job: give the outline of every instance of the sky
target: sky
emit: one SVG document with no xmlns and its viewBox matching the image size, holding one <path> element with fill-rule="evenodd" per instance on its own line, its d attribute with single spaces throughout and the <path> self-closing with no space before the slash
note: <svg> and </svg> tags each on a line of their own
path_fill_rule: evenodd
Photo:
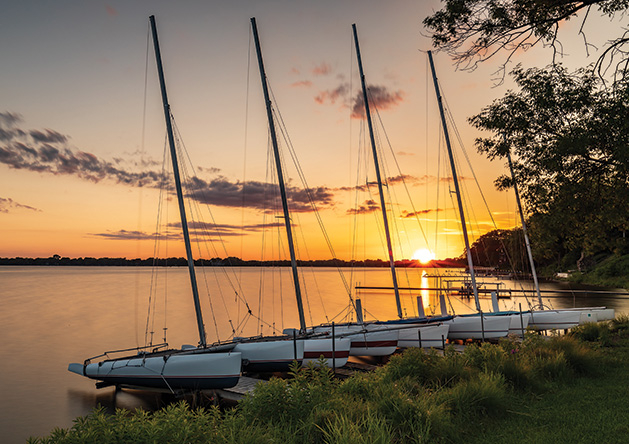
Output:
<svg viewBox="0 0 629 444">
<path fill-rule="evenodd" d="M 63 0 L 11 2 L 4 4 L 0 24 L 0 257 L 120 257 L 183 256 L 176 209 L 171 191 L 159 192 L 166 129 L 147 18 L 156 16 L 170 106 L 184 146 L 193 165 L 189 171 L 196 184 L 192 197 L 191 231 L 196 232 L 212 224 L 211 242 L 205 242 L 197 255 L 259 259 L 285 255 L 286 246 L 269 193 L 276 188 L 269 162 L 267 121 L 249 18 L 256 17 L 272 100 L 289 136 L 281 141 L 292 214 L 302 259 L 343 259 L 386 258 L 373 169 L 362 110 L 351 24 L 356 23 L 366 78 L 376 110 L 377 136 L 385 168 L 396 259 L 409 258 L 419 249 L 430 249 L 439 259 L 461 255 L 463 245 L 443 149 L 438 110 L 425 52 L 431 45 L 421 21 L 439 7 L 439 1 L 299 1 L 95 1 Z M 457 71 L 445 54 L 436 54 L 435 61 L 439 82 L 465 152 L 458 148 L 457 159 L 473 239 L 494 227 L 509 228 L 516 224 L 515 203 L 512 193 L 495 191 L 492 181 L 507 170 L 501 161 L 490 162 L 475 152 L 473 139 L 480 135 L 466 120 L 514 86 L 509 79 L 497 87 L 494 74 L 502 59 L 491 60 L 472 72 Z M 572 34 L 565 46 L 574 67 L 587 63 L 587 59 L 576 21 L 565 26 Z M 316 204 L 332 250 L 321 233 L 296 169 L 290 166 L 289 139 Z M 517 59 L 526 66 L 550 63 L 549 49 L 536 48 Z M 594 16 L 589 30 L 603 43 L 605 36 Z M 159 232 L 162 240 L 156 251 L 155 234 Z M 482 189 L 488 210 L 477 189 Z"/>
</svg>

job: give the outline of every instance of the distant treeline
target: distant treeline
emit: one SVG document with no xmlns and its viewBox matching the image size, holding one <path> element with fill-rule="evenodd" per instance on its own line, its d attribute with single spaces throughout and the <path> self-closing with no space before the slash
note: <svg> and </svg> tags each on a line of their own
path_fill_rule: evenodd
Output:
<svg viewBox="0 0 629 444">
<path fill-rule="evenodd" d="M 94 258 L 90 257 L 80 258 L 72 258 L 55 255 L 47 258 L 0 258 L 0 265 L 31 266 L 187 266 L 187 261 L 184 257 L 134 259 L 120 258 Z M 195 266 L 290 266 L 290 260 L 275 261 L 244 260 L 237 257 L 218 258 L 195 260 Z M 354 266 L 373 267 L 388 267 L 390 262 L 377 259 L 369 259 L 361 261 L 347 261 L 339 259 L 298 261 L 298 265 L 312 267 L 350 267 Z M 401 260 L 395 262 L 396 267 L 426 267 L 449 268 L 465 266 L 457 259 L 449 259 L 445 260 L 433 260 L 429 265 L 421 265 L 415 260 Z"/>
</svg>

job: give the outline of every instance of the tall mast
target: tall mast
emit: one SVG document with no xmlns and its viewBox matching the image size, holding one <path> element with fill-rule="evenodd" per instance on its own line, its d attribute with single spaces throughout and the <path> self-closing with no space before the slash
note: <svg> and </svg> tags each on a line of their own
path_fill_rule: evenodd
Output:
<svg viewBox="0 0 629 444">
<path fill-rule="evenodd" d="M 358 39 L 356 25 L 352 24 L 354 38 L 356 50 L 364 102 L 368 125 L 373 156 L 378 187 L 381 207 L 387 244 L 390 266 L 395 294 L 398 317 L 402 319 L 402 311 L 393 255 L 392 245 L 388 222 L 387 214 L 378 158 L 370 112 L 368 97 L 363 69 L 361 56 Z"/>
<path fill-rule="evenodd" d="M 161 55 L 158 39 L 156 25 L 154 16 L 150 16 L 150 22 L 154 44 L 157 67 L 158 71 L 168 138 L 172 162 L 174 176 L 180 216 L 184 239 L 195 310 L 199 335 L 199 344 L 202 348 L 206 346 L 206 339 L 199 297 L 196 277 L 185 208 L 177 158 L 170 113 L 170 107 L 168 101 L 162 64 Z"/>
<path fill-rule="evenodd" d="M 273 148 L 282 204 L 291 262 L 292 272 L 301 332 L 305 332 L 306 328 L 304 312 L 298 272 L 291 224 L 280 156 L 272 109 L 272 103 L 270 99 L 260 44 L 255 17 L 251 17 L 252 28 L 256 49 L 259 68 L 266 108 L 269 127 Z"/>
<path fill-rule="evenodd" d="M 434 84 L 445 137 L 455 189 L 459 210 L 459 214 L 463 232 L 465 245 L 467 254 L 467 258 L 475 301 L 476 310 L 480 312 L 480 306 L 473 264 L 463 206 L 453 154 L 450 140 L 441 96 L 431 51 L 429 49 L 428 55 Z"/>
<path fill-rule="evenodd" d="M 525 243 L 530 264 L 539 305 L 543 311 L 543 304 L 538 281 L 531 248 L 522 207 L 516 178 L 510 154 L 510 150 L 507 153 L 507 158 L 513 182 L 516 200 L 518 206 Z"/>
</svg>

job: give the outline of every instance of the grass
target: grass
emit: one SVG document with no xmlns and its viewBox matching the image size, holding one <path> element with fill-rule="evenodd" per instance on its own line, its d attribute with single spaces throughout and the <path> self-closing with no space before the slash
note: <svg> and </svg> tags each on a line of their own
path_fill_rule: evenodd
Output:
<svg viewBox="0 0 629 444">
<path fill-rule="evenodd" d="M 412 348 L 392 357 L 388 364 L 371 373 L 358 374 L 343 381 L 335 380 L 327 367 L 293 368 L 290 379 L 273 379 L 267 384 L 261 385 L 235 409 L 223 411 L 216 408 L 193 409 L 184 403 L 175 404 L 155 413 L 118 411 L 112 416 L 100 409 L 86 417 L 77 418 L 72 429 L 57 429 L 48 437 L 30 439 L 31 443 L 162 443 L 431 443 L 533 443 L 626 442 L 629 429 L 629 410 L 626 406 L 629 388 L 624 382 L 629 375 L 629 318 L 623 317 L 613 322 L 582 326 L 569 335 L 547 338 L 529 334 L 524 341 L 504 340 L 499 343 L 468 346 L 462 354 L 449 347 L 443 355 Z"/>
<path fill-rule="evenodd" d="M 593 285 L 608 287 L 629 289 L 629 254 L 621 255 L 614 254 L 606 258 L 591 270 L 586 273 L 575 273 L 571 276 L 570 280 L 574 282 Z"/>
</svg>

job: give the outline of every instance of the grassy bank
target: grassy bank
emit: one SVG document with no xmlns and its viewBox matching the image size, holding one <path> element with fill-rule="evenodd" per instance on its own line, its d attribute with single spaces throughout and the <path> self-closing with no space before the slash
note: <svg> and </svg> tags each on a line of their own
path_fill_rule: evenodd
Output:
<svg viewBox="0 0 629 444">
<path fill-rule="evenodd" d="M 547 338 L 531 334 L 522 343 L 506 340 L 496 345 L 468 346 L 462 354 L 450 349 L 442 356 L 413 348 L 393 357 L 390 362 L 373 373 L 358 374 L 343 381 L 335 380 L 327 368 L 295 369 L 289 380 L 272 379 L 268 384 L 258 386 L 254 394 L 233 410 L 193 409 L 181 402 L 154 413 L 118 411 L 114 416 L 98 410 L 86 417 L 78 418 L 72 429 L 56 429 L 50 436 L 30 441 L 34 443 L 114 443 L 123 442 L 146 443 L 410 443 L 479 443 L 483 442 L 530 443 L 626 442 L 629 422 L 629 412 L 625 401 L 629 392 L 625 382 L 629 374 L 629 318 L 624 317 L 608 324 L 587 325 L 567 336 Z"/>
<path fill-rule="evenodd" d="M 586 284 L 608 287 L 629 289 L 629 255 L 613 255 L 606 258 L 586 273 L 574 273 L 569 280 L 576 282 Z"/>
</svg>

